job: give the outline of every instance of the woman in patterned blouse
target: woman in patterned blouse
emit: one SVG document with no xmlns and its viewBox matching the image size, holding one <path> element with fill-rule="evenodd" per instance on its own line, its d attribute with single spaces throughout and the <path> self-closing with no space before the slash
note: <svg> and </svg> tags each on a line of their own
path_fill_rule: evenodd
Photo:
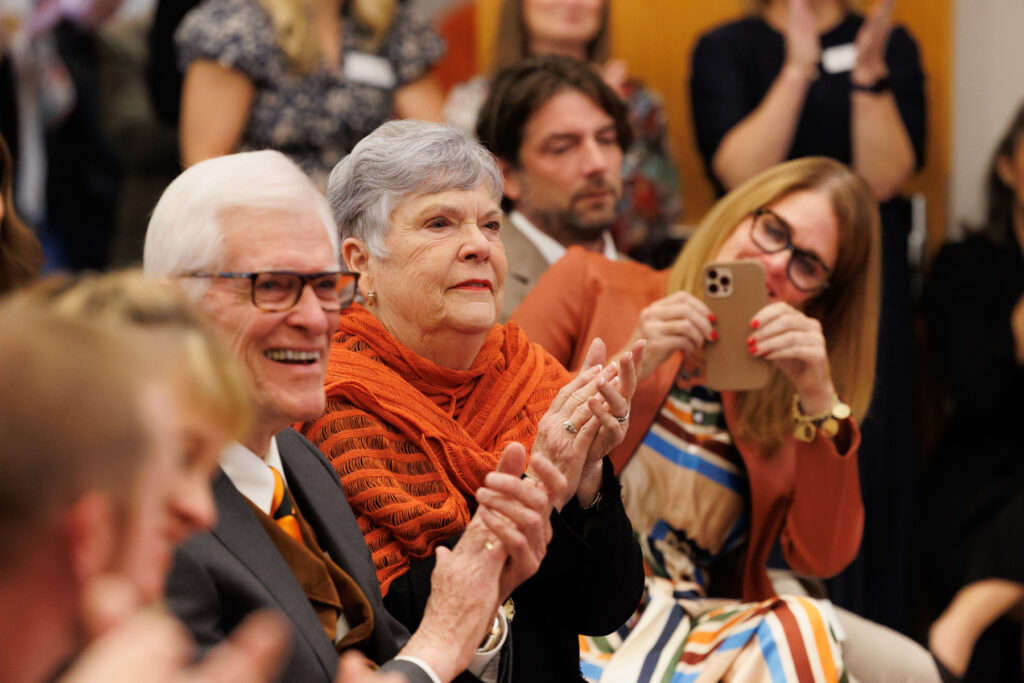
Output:
<svg viewBox="0 0 1024 683">
<path fill-rule="evenodd" d="M 307 3 L 296 0 L 207 0 L 188 14 L 175 34 L 179 63 L 185 71 L 181 110 L 180 137 L 183 161 L 186 167 L 203 159 L 240 150 L 270 148 L 280 150 L 297 162 L 322 188 L 330 170 L 363 137 L 391 117 L 440 120 L 441 91 L 427 71 L 444 53 L 443 41 L 428 27 L 417 22 L 399 0 L 317 0 Z"/>
</svg>

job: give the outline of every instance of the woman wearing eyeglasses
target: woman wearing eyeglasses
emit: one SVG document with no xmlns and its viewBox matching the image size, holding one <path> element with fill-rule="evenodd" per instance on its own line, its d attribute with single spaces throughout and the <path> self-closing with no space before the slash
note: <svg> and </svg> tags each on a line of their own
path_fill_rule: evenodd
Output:
<svg viewBox="0 0 1024 683">
<path fill-rule="evenodd" d="M 790 574 L 778 576 L 792 586 L 777 590 L 766 568 L 769 552 L 777 541 L 791 569 L 817 578 L 835 575 L 857 555 L 863 522 L 857 459 L 859 432 L 856 421 L 864 415 L 871 395 L 879 308 L 879 212 L 868 185 L 841 163 L 816 156 L 777 165 L 743 184 L 714 205 L 669 271 L 657 272 L 636 263 L 608 261 L 583 250 L 572 250 L 545 274 L 511 319 L 570 369 L 578 368 L 589 340 L 599 336 L 612 348 L 628 348 L 631 339 L 647 338 L 627 436 L 610 455 L 622 484 L 626 509 L 644 550 L 648 573 L 645 602 L 615 640 L 591 641 L 583 654 L 584 671 L 594 680 L 627 680 L 657 657 L 655 681 L 668 672 L 737 675 L 741 669 L 764 673 L 780 662 L 792 680 L 823 680 L 845 667 L 861 680 L 876 680 L 871 669 L 897 675 L 890 680 L 934 680 L 934 668 L 925 650 L 903 637 L 837 609 L 842 630 L 830 628 L 829 612 L 810 600 L 781 594 L 800 589 Z M 764 267 L 769 303 L 750 319 L 748 351 L 772 364 L 768 386 L 756 391 L 719 393 L 704 385 L 703 350 L 719 338 L 713 315 L 700 296 L 701 268 L 712 261 L 758 260 Z M 776 660 L 766 652 L 772 640 L 785 640 Z M 870 661 L 861 661 L 849 644 L 865 654 Z"/>
</svg>

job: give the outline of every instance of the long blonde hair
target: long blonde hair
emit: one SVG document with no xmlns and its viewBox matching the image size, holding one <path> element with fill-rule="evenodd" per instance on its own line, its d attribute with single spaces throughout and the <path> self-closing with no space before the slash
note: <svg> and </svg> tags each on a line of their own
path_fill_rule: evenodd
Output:
<svg viewBox="0 0 1024 683">
<path fill-rule="evenodd" d="M 298 73 L 307 74 L 316 71 L 321 62 L 322 50 L 313 26 L 311 6 L 309 0 L 258 0 L 269 15 L 277 36 L 277 42 L 286 55 L 292 68 Z M 351 11 L 350 16 L 370 33 L 370 38 L 358 47 L 363 51 L 376 52 L 391 26 L 397 9 L 397 0 L 345 0 Z"/>
<path fill-rule="evenodd" d="M 701 222 L 696 232 L 687 242 L 672 268 L 668 288 L 669 293 L 682 289 L 701 297 L 700 275 L 703 265 L 712 260 L 735 229 L 754 211 L 797 191 L 808 190 L 824 194 L 829 200 L 839 225 L 838 253 L 828 289 L 809 301 L 804 312 L 822 323 L 835 386 L 859 421 L 867 412 L 873 388 L 878 328 L 880 285 L 880 222 L 877 204 L 866 182 L 841 163 L 824 157 L 809 157 L 779 164 L 750 179 L 717 202 Z M 774 367 L 771 378 L 765 389 L 741 394 L 741 436 L 755 439 L 770 448 L 777 446 L 792 434 L 791 404 L 794 388 L 781 372 Z"/>
</svg>

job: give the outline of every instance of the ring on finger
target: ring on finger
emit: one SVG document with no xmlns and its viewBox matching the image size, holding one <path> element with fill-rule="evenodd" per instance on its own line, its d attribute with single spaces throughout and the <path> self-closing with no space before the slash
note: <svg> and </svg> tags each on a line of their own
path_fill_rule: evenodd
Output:
<svg viewBox="0 0 1024 683">
<path fill-rule="evenodd" d="M 567 420 L 563 422 L 563 428 L 568 432 L 575 435 L 579 431 L 571 421 Z"/>
<path fill-rule="evenodd" d="M 493 549 L 494 545 L 494 544 L 491 540 L 487 540 L 484 545 L 485 550 L 489 551 Z"/>
<path fill-rule="evenodd" d="M 628 409 L 626 414 L 622 416 L 616 416 L 617 421 L 621 424 L 623 424 L 627 422 L 630 416 L 630 412 Z"/>
</svg>

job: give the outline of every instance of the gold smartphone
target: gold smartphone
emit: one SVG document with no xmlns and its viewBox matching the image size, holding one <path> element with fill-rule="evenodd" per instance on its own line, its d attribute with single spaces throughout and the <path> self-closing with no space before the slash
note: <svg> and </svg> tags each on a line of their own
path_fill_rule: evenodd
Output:
<svg viewBox="0 0 1024 683">
<path fill-rule="evenodd" d="M 706 384 L 716 390 L 742 391 L 763 388 L 769 379 L 770 362 L 748 352 L 747 340 L 753 332 L 749 324 L 753 317 L 768 302 L 764 267 L 757 261 L 708 263 L 703 270 L 702 283 L 703 299 L 716 317 L 715 329 L 718 333 L 718 340 L 705 344 Z"/>
</svg>

